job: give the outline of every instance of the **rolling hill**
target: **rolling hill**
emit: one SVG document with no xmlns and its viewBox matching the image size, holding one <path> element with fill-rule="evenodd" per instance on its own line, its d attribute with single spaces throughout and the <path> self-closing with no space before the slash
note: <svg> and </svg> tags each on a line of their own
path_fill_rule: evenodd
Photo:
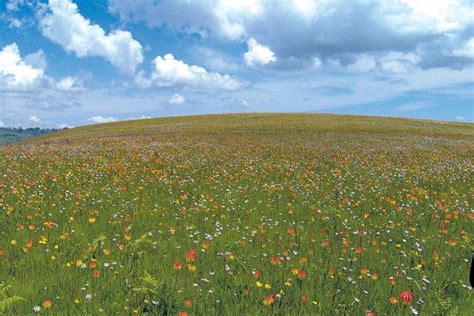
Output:
<svg viewBox="0 0 474 316">
<path fill-rule="evenodd" d="M 160 118 L 87 126 L 56 132 L 0 148 L 0 219 L 2 226 L 0 237 L 0 302 L 5 314 L 27 314 L 33 311 L 47 311 L 53 314 L 158 314 L 201 315 L 205 314 L 286 315 L 343 314 L 360 315 L 409 314 L 463 315 L 474 309 L 469 282 L 474 217 L 471 202 L 474 125 L 470 124 L 389 118 L 310 114 L 230 114 Z"/>
</svg>

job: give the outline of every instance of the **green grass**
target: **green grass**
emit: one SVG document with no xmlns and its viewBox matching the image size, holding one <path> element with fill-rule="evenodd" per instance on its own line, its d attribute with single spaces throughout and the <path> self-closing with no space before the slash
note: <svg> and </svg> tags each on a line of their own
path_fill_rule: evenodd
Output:
<svg viewBox="0 0 474 316">
<path fill-rule="evenodd" d="M 379 315 L 411 314 L 413 309 L 424 315 L 468 315 L 473 308 L 472 293 L 467 287 L 473 241 L 472 178 L 473 125 L 402 119 L 329 115 L 283 114 L 238 114 L 162 118 L 88 126 L 58 132 L 0 149 L 0 279 L 6 286 L 0 301 L 16 295 L 24 299 L 9 303 L 4 313 L 18 315 L 32 313 L 36 305 L 46 314 L 121 314 L 258 315 L 340 314 L 361 315 L 371 310 Z M 400 293 L 411 291 L 415 298 L 403 305 Z"/>
</svg>

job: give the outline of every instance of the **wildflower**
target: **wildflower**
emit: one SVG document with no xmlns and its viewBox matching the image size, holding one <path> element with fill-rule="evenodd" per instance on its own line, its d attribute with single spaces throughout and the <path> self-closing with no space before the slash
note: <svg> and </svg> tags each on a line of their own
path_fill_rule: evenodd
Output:
<svg viewBox="0 0 474 316">
<path fill-rule="evenodd" d="M 376 316 L 376 313 L 372 311 L 367 311 L 366 314 L 366 316 Z"/>
<path fill-rule="evenodd" d="M 300 301 L 304 303 L 306 303 L 308 301 L 308 297 L 305 295 L 301 295 L 300 297 Z"/>
<path fill-rule="evenodd" d="M 455 239 L 452 239 L 448 240 L 448 242 L 449 246 L 453 246 L 452 247 L 456 246 L 457 242 L 457 240 Z"/>
<path fill-rule="evenodd" d="M 74 304 L 80 304 L 80 301 L 77 297 L 74 301 Z"/>
<path fill-rule="evenodd" d="M 265 285 L 265 289 L 271 289 L 271 285 L 267 283 Z"/>
<path fill-rule="evenodd" d="M 89 224 L 90 223 L 95 223 L 96 219 L 97 218 L 91 217 L 88 219 Z"/>
<path fill-rule="evenodd" d="M 88 265 L 89 265 L 90 268 L 95 268 L 97 266 L 97 262 L 95 261 L 90 261 Z"/>
<path fill-rule="evenodd" d="M 191 306 L 192 308 L 193 302 L 192 300 L 191 300 L 186 300 L 184 303 L 185 306 L 190 308 Z"/>
<path fill-rule="evenodd" d="M 298 275 L 299 271 L 300 270 L 296 268 L 292 268 L 291 272 L 292 272 L 293 275 Z"/>
<path fill-rule="evenodd" d="M 37 313 L 41 311 L 41 307 L 37 305 L 32 308 L 33 312 Z"/>
<path fill-rule="evenodd" d="M 28 241 L 24 243 L 24 246 L 27 248 L 31 248 L 33 246 L 33 242 L 32 241 Z"/>
<path fill-rule="evenodd" d="M 298 273 L 298 279 L 302 280 L 305 279 L 306 279 L 307 275 L 308 274 L 304 271 L 300 270 Z"/>
<path fill-rule="evenodd" d="M 92 273 L 92 274 L 94 278 L 98 278 L 100 276 L 100 272 L 96 270 L 95 269 Z"/>
<path fill-rule="evenodd" d="M 271 305 L 274 301 L 275 300 L 275 296 L 272 294 L 273 295 L 269 295 L 265 296 L 264 301 L 263 299 L 263 303 L 266 307 L 267 306 Z"/>
<path fill-rule="evenodd" d="M 402 304 L 407 304 L 411 302 L 413 300 L 414 296 L 412 292 L 407 290 L 407 291 L 402 292 L 400 295 L 400 300 L 404 303 Z"/>
<path fill-rule="evenodd" d="M 196 255 L 197 253 L 195 249 L 193 248 L 189 250 L 188 251 L 186 254 L 186 260 L 189 261 L 194 261 L 196 259 Z"/>
<path fill-rule="evenodd" d="M 257 281 L 256 284 L 257 287 L 260 288 L 264 285 L 259 281 Z"/>
<path fill-rule="evenodd" d="M 187 267 L 188 265 L 188 270 L 192 272 L 196 271 L 197 266 L 196 268 L 196 266 L 192 264 L 188 264 Z"/>
<path fill-rule="evenodd" d="M 281 261 L 282 260 L 278 257 L 275 256 L 271 258 L 271 263 L 275 265 L 280 263 Z"/>
<path fill-rule="evenodd" d="M 399 303 L 398 302 L 398 301 L 396 297 L 393 296 L 389 298 L 389 302 L 393 304 Z"/>
<path fill-rule="evenodd" d="M 188 313 L 184 311 L 180 311 L 182 312 L 179 312 L 179 316 L 188 316 Z"/>
<path fill-rule="evenodd" d="M 47 309 L 51 308 L 52 306 L 52 301 L 50 300 L 45 300 L 44 302 L 43 300 L 42 306 Z"/>
<path fill-rule="evenodd" d="M 182 262 L 178 261 L 173 264 L 173 268 L 176 270 L 180 270 L 182 267 Z"/>
</svg>

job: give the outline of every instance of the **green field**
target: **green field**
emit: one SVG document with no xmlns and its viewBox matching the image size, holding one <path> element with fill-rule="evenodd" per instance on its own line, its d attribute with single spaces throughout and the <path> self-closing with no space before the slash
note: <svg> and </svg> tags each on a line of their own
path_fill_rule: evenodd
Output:
<svg viewBox="0 0 474 316">
<path fill-rule="evenodd" d="M 58 315 L 238 315 L 365 315 L 373 312 L 378 315 L 470 315 L 474 309 L 473 292 L 468 286 L 471 255 L 473 249 L 472 164 L 474 144 L 474 124 L 467 124 L 388 118 L 309 114 L 241 114 L 162 118 L 88 126 L 62 131 L 0 149 L 0 311 L 12 316 L 39 313 Z"/>
</svg>

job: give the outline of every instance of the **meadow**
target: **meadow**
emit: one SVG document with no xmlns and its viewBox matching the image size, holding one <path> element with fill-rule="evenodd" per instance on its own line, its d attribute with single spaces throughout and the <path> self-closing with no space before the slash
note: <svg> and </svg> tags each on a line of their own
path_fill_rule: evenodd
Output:
<svg viewBox="0 0 474 316">
<path fill-rule="evenodd" d="M 474 124 L 467 124 L 390 118 L 313 114 L 234 114 L 162 118 L 87 126 L 61 131 L 0 149 L 0 312 L 9 315 L 45 314 L 58 315 L 379 315 L 470 315 L 474 309 L 473 292 L 468 283 L 473 246 L 472 170 Z"/>
</svg>

